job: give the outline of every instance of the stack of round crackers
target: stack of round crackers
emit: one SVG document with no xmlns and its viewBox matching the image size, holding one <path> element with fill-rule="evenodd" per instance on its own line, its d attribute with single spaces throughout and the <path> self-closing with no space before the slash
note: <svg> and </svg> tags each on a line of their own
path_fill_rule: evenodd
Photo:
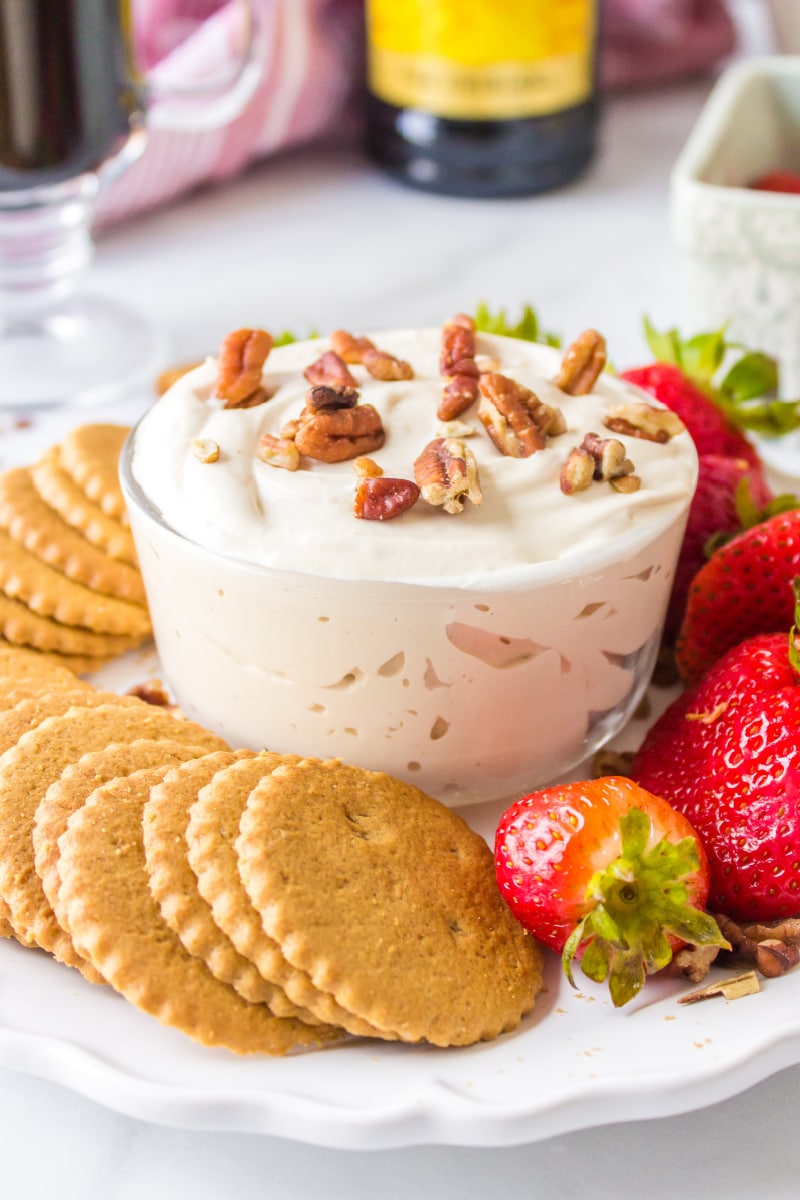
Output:
<svg viewBox="0 0 800 1200">
<path fill-rule="evenodd" d="M 170 710 L 94 689 L 43 655 L 0 647 L 0 933 L 49 952 L 94 982 L 109 984 L 136 1006 L 199 1041 L 241 1053 L 285 1054 L 362 1037 L 448 1046 L 469 1044 L 511 1030 L 532 1007 L 541 983 L 540 951 L 506 907 L 496 886 L 491 851 L 460 817 L 407 783 L 340 763 L 230 749 L 219 738 Z"/>
<path fill-rule="evenodd" d="M 118 461 L 128 428 L 107 423 L 77 426 L 33 466 L 10 469 L 0 473 L 0 643 L 20 645 L 56 656 L 55 660 L 79 674 L 90 673 L 112 657 L 140 644 L 152 634 L 146 599 L 118 477 Z"/>
</svg>

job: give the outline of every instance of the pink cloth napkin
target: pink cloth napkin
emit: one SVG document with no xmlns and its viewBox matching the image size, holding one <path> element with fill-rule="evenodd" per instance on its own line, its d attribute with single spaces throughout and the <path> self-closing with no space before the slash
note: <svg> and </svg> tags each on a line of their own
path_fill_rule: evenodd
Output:
<svg viewBox="0 0 800 1200">
<path fill-rule="evenodd" d="M 152 127 L 143 157 L 101 196 L 97 221 L 107 224 L 163 203 L 200 184 L 229 178 L 254 160 L 334 130 L 341 122 L 360 69 L 364 0 L 253 0 L 260 24 L 263 47 L 261 79 L 242 114 L 229 124 L 209 131 L 178 132 Z M 604 0 L 601 70 L 604 85 L 614 87 L 659 82 L 701 69 L 733 50 L 736 34 L 724 0 Z M 136 59 L 158 87 L 197 85 L 221 75 L 235 60 L 242 9 L 232 0 L 134 0 Z"/>
</svg>

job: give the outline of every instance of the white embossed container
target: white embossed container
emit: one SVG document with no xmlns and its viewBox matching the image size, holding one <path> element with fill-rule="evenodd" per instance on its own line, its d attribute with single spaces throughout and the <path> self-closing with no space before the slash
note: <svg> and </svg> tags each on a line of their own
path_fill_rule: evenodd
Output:
<svg viewBox="0 0 800 1200">
<path fill-rule="evenodd" d="M 743 61 L 728 68 L 717 82 L 673 170 L 671 181 L 671 215 L 673 235 L 681 253 L 690 324 L 693 329 L 717 328 L 727 323 L 730 338 L 778 357 L 784 397 L 800 396 L 800 195 L 757 190 L 749 185 L 768 171 L 782 169 L 800 173 L 800 56 L 779 55 Z M 772 443 L 764 439 L 759 445 L 767 459 L 789 473 L 800 474 L 800 437 L 793 435 Z"/>
<path fill-rule="evenodd" d="M 696 480 L 696 455 L 686 432 L 664 445 L 621 436 L 644 485 L 627 496 L 598 481 L 580 495 L 565 496 L 557 484 L 562 463 L 611 403 L 643 398 L 623 382 L 604 376 L 591 396 L 560 398 L 569 429 L 528 460 L 502 456 L 479 427 L 469 441 L 478 463 L 485 501 L 453 516 L 422 502 L 393 522 L 360 521 L 351 512 L 356 479 L 350 463 L 310 465 L 291 473 L 257 462 L 255 452 L 261 433 L 274 433 L 299 410 L 306 387 L 301 371 L 327 346 L 324 340 L 275 350 L 265 366 L 264 384 L 276 395 L 258 408 L 225 411 L 211 396 L 216 367 L 212 360 L 176 385 L 142 421 L 125 448 L 123 480 L 164 672 L 187 714 L 220 732 L 234 744 L 324 757 L 333 756 L 410 780 L 451 805 L 511 796 L 556 777 L 590 753 L 624 724 L 643 693 L 653 665 L 689 503 Z M 415 456 L 436 433 L 438 330 L 374 335 L 378 344 L 415 365 L 412 383 L 380 383 L 360 376 L 362 397 L 382 413 L 387 443 L 375 456 L 388 475 L 410 477 Z M 549 348 L 480 335 L 479 350 L 499 360 L 499 369 L 554 400 L 559 354 Z M 217 463 L 201 463 L 188 448 L 197 437 L 214 441 L 222 450 Z"/>
</svg>

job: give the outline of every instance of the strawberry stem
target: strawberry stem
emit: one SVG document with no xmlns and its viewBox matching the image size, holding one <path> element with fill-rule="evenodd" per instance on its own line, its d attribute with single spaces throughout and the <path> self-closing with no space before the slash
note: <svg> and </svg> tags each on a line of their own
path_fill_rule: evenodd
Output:
<svg viewBox="0 0 800 1200">
<path fill-rule="evenodd" d="M 620 821 L 622 844 L 620 857 L 590 878 L 585 897 L 593 906 L 573 931 L 564 948 L 562 962 L 567 979 L 575 986 L 572 965 L 582 947 L 581 967 L 584 974 L 598 983 L 607 980 L 614 1006 L 623 1006 L 641 990 L 647 976 L 665 967 L 673 956 L 668 934 L 694 945 L 716 945 L 729 948 L 714 919 L 687 903 L 688 889 L 685 881 L 698 871 L 699 857 L 696 839 L 690 836 L 676 843 L 664 839 L 648 850 L 650 820 L 640 808 L 631 809 Z"/>
</svg>

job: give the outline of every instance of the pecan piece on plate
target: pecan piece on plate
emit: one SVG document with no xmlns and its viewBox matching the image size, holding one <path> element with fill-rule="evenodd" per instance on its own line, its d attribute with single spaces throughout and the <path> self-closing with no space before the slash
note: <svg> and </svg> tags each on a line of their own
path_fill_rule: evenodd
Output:
<svg viewBox="0 0 800 1200">
<path fill-rule="evenodd" d="M 454 514 L 462 512 L 467 499 L 478 505 L 482 500 L 477 464 L 473 453 L 463 441 L 451 438 L 437 438 L 429 443 L 414 462 L 414 474 L 422 496 L 430 505 L 443 507 L 446 512 Z"/>
<path fill-rule="evenodd" d="M 591 392 L 607 361 L 606 342 L 602 335 L 592 329 L 583 332 L 568 349 L 565 353 L 560 371 L 555 380 L 556 386 L 571 395 L 583 395 Z"/>
<path fill-rule="evenodd" d="M 409 380 L 413 378 L 413 369 L 409 363 L 377 348 L 369 348 L 362 354 L 362 363 L 370 375 L 378 381 L 390 381 Z"/>
<path fill-rule="evenodd" d="M 278 437 L 265 433 L 260 437 L 257 453 L 259 459 L 266 464 L 295 472 L 300 466 L 300 453 L 294 441 L 283 437 Z"/>
<path fill-rule="evenodd" d="M 507 376 L 497 373 L 488 373 L 480 378 L 481 402 L 478 409 L 478 417 L 497 448 L 505 455 L 517 458 L 528 457 L 545 446 L 547 438 L 566 432 L 566 423 L 560 410 L 541 401 L 534 392 Z"/>
<path fill-rule="evenodd" d="M 685 431 L 685 425 L 677 414 L 668 409 L 657 408 L 645 402 L 632 401 L 611 406 L 607 409 L 603 423 L 610 431 L 662 444 Z"/>
<path fill-rule="evenodd" d="M 304 417 L 296 434 L 294 443 L 300 453 L 315 460 L 330 463 L 339 462 L 367 455 L 381 448 L 385 440 L 385 434 L 379 413 L 372 405 L 363 404 L 352 407 L 311 411 Z"/>
<path fill-rule="evenodd" d="M 331 349 L 339 355 L 346 363 L 355 364 L 360 364 L 366 351 L 374 349 L 374 344 L 368 337 L 357 337 L 347 331 L 339 329 L 333 332 L 330 337 Z"/>
<path fill-rule="evenodd" d="M 264 330 L 239 329 L 228 335 L 222 343 L 218 363 L 218 372 L 215 391 L 217 396 L 225 401 L 225 408 L 251 407 L 256 403 L 262 403 L 269 397 L 261 386 L 263 367 L 272 347 L 272 336 Z M 260 399 L 253 399 L 257 394 Z"/>
<path fill-rule="evenodd" d="M 407 479 L 383 477 L 363 477 L 356 490 L 353 508 L 355 516 L 362 519 L 383 521 L 395 518 L 410 509 L 417 501 L 420 495 L 420 490 L 417 484 Z"/>
<path fill-rule="evenodd" d="M 350 372 L 345 361 L 339 354 L 332 350 L 328 350 L 307 367 L 303 374 L 307 381 L 314 385 L 324 385 L 339 389 L 356 388 L 357 382 Z"/>
</svg>

